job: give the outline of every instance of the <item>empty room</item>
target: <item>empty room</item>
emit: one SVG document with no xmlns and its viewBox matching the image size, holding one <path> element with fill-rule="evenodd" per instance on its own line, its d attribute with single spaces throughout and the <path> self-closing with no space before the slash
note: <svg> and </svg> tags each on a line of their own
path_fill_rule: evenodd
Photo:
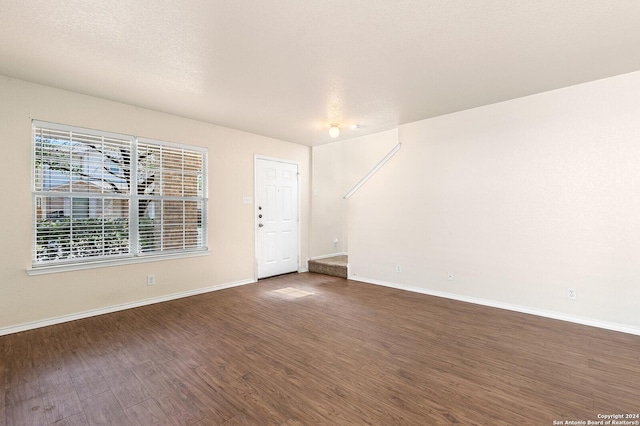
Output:
<svg viewBox="0 0 640 426">
<path fill-rule="evenodd" d="M 640 3 L 634 0 L 449 1 L 379 0 L 163 1 L 141 0 L 0 0 L 0 140 L 4 194 L 0 220 L 0 425 L 640 425 L 640 24 Z"/>
</svg>

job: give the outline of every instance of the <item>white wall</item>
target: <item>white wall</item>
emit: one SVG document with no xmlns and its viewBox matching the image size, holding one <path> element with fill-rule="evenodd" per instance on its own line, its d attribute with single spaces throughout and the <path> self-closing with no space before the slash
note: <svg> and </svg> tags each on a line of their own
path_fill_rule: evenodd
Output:
<svg viewBox="0 0 640 426">
<path fill-rule="evenodd" d="M 299 162 L 301 174 L 301 259 L 308 258 L 309 212 L 310 148 L 243 132 L 25 82 L 0 76 L 0 145 L 4 165 L 0 170 L 0 181 L 4 183 L 3 201 L 0 213 L 0 333 L 24 324 L 163 297 L 174 294 L 254 280 L 254 206 L 242 204 L 242 196 L 253 195 L 254 187 L 253 175 L 254 153 Z M 209 239 L 211 254 L 207 256 L 28 277 L 26 272 L 31 263 L 31 136 L 31 119 L 35 119 L 207 147 L 209 152 Z M 146 285 L 146 274 L 156 275 L 156 285 L 150 288 Z"/>
<path fill-rule="evenodd" d="M 311 218 L 310 253 L 313 258 L 324 257 L 337 253 L 345 253 L 349 252 L 347 221 L 349 204 L 343 197 L 364 176 L 398 143 L 398 131 L 395 129 L 367 136 L 313 147 L 312 152 L 312 187 Z M 338 244 L 333 244 L 337 238 Z"/>
<path fill-rule="evenodd" d="M 310 253 L 312 258 L 328 256 L 332 254 L 346 252 L 347 248 L 346 233 L 346 205 L 342 199 L 345 178 L 344 173 L 345 164 L 343 151 L 341 143 L 331 143 L 312 148 L 312 175 L 311 220 L 313 224 L 310 231 Z M 333 243 L 337 238 L 338 244 Z"/>
<path fill-rule="evenodd" d="M 399 129 L 402 148 L 380 172 L 349 200 L 348 237 L 352 278 L 524 310 L 640 333 L 640 112 L 640 72 L 629 74 L 404 125 Z M 577 288 L 578 300 L 567 300 L 567 287 Z M 454 274 L 454 281 L 447 280 L 449 271 Z M 345 161 L 355 160 L 353 152 Z M 402 272 L 396 272 L 396 265 L 401 265 Z"/>
</svg>

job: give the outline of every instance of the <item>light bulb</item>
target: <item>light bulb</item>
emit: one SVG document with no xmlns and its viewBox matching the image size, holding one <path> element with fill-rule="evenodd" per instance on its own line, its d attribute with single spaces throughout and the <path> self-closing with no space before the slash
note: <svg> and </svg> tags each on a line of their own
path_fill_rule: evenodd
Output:
<svg viewBox="0 0 640 426">
<path fill-rule="evenodd" d="M 334 138 L 338 137 L 340 133 L 340 128 L 339 130 L 338 124 L 331 124 L 331 126 L 329 130 L 329 135 L 333 138 Z"/>
</svg>

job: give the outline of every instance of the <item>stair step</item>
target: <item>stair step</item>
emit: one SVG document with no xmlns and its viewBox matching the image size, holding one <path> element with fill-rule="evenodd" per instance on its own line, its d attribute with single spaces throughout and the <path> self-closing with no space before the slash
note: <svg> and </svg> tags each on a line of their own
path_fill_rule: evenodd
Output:
<svg viewBox="0 0 640 426">
<path fill-rule="evenodd" d="M 344 278 L 348 278 L 348 271 L 347 267 L 348 261 L 348 256 L 344 255 L 337 256 L 320 259 L 309 260 L 308 265 L 309 272 L 311 272 Z"/>
</svg>

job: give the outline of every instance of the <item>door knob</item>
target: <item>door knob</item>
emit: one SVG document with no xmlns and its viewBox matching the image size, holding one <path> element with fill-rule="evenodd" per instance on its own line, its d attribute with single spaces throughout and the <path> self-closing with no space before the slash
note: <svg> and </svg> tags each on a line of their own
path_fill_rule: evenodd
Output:
<svg viewBox="0 0 640 426">
<path fill-rule="evenodd" d="M 260 224 L 259 222 L 258 227 L 263 227 L 264 226 L 261 222 Z"/>
</svg>

